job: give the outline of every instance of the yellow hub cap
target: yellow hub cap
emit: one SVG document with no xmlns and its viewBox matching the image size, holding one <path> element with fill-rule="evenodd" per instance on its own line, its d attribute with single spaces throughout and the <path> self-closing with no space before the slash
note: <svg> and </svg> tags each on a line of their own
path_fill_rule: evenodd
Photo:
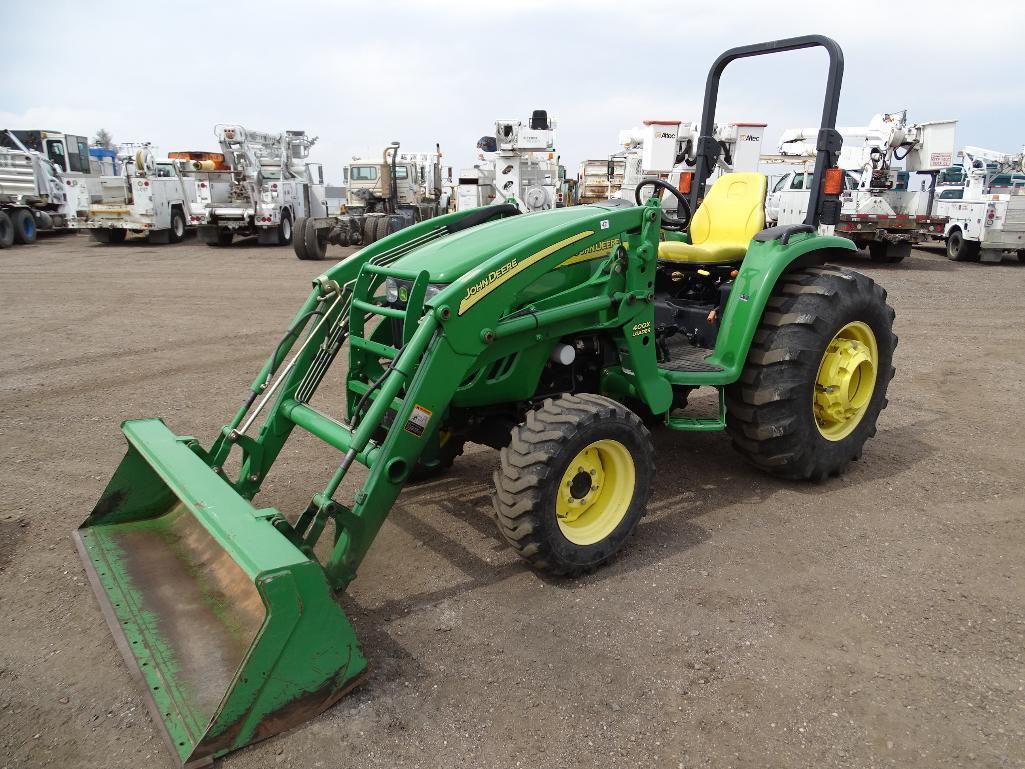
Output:
<svg viewBox="0 0 1025 769">
<path fill-rule="evenodd" d="M 867 410 L 875 389 L 879 356 L 876 338 L 870 327 L 860 320 L 845 325 L 828 344 L 819 367 L 813 395 L 813 412 L 819 432 L 828 440 L 841 441 L 858 426 Z"/>
<path fill-rule="evenodd" d="M 632 456 L 623 444 L 615 440 L 605 439 L 589 444 L 571 461 L 559 484 L 556 502 L 556 513 L 561 533 L 572 543 L 583 546 L 594 544 L 608 537 L 618 526 L 625 516 L 633 496 L 635 484 L 635 468 Z"/>
</svg>

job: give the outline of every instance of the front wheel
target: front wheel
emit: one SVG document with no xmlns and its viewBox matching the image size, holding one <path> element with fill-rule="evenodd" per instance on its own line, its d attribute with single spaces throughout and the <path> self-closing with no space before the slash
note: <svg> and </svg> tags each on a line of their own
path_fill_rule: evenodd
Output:
<svg viewBox="0 0 1025 769">
<path fill-rule="evenodd" d="M 785 275 L 776 286 L 757 330 L 740 380 L 727 388 L 727 427 L 736 449 L 755 465 L 783 478 L 817 480 L 843 473 L 849 462 L 860 457 L 865 442 L 875 434 L 878 415 L 887 406 L 886 391 L 894 372 L 892 360 L 897 338 L 892 332 L 894 312 L 886 302 L 886 292 L 865 275 L 827 265 L 820 268 L 809 268 Z"/>
<path fill-rule="evenodd" d="M 288 211 L 284 210 L 281 215 L 281 219 L 278 232 L 278 245 L 291 245 L 293 240 L 293 230 L 291 217 Z"/>
<path fill-rule="evenodd" d="M 556 574 L 573 575 L 587 572 L 610 560 L 628 539 L 645 511 L 652 487 L 654 452 L 650 435 L 639 418 L 620 403 L 598 395 L 580 394 L 548 399 L 512 431 L 510 445 L 501 450 L 501 467 L 494 475 L 494 502 L 499 532 L 516 551 L 534 567 Z"/>
<path fill-rule="evenodd" d="M 14 228 L 9 216 L 6 211 L 0 211 L 0 249 L 9 248 L 14 242 Z"/>
</svg>

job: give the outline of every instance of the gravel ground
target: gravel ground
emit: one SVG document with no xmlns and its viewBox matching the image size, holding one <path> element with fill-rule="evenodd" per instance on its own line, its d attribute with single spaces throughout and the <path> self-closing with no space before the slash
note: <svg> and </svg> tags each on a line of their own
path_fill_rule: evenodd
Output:
<svg viewBox="0 0 1025 769">
<path fill-rule="evenodd" d="M 848 263 L 884 284 L 897 313 L 897 374 L 877 436 L 845 477 L 818 485 L 779 482 L 744 465 L 722 434 L 657 433 L 658 477 L 651 511 L 618 561 L 583 580 L 549 580 L 526 569 L 497 536 L 487 510 L 495 452 L 473 446 L 446 479 L 405 490 L 344 602 L 374 667 L 368 682 L 320 718 L 224 759 L 224 769 L 267 767 L 929 767 L 1025 767 L 1025 504 L 1021 392 L 1025 373 L 1025 264 L 953 264 L 937 253 L 917 251 L 901 265 L 878 267 L 859 257 Z M 213 250 L 191 240 L 177 246 L 102 246 L 71 235 L 0 252 L 0 460 L 0 767 L 171 767 L 172 763 L 87 586 L 69 534 L 90 509 L 125 451 L 118 424 L 125 419 L 158 414 L 177 432 L 210 440 L 232 411 L 322 265 L 297 261 L 289 250 L 248 244 Z M 292 514 L 301 511 L 338 462 L 335 451 L 299 437 L 285 449 L 260 500 Z"/>
</svg>

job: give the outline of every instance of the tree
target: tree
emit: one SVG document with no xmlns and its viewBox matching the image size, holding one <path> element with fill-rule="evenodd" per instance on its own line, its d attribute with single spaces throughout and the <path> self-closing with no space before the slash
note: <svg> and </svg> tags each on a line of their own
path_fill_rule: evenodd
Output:
<svg viewBox="0 0 1025 769">
<path fill-rule="evenodd" d="M 95 136 L 93 139 L 93 146 L 100 147 L 104 149 L 113 149 L 114 146 L 113 137 L 110 132 L 102 128 L 97 131 Z"/>
</svg>

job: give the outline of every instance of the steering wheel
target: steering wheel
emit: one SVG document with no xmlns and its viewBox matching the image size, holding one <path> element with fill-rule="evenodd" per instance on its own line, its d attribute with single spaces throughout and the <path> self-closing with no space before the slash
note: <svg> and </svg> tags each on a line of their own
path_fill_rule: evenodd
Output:
<svg viewBox="0 0 1025 769">
<path fill-rule="evenodd" d="M 674 231 L 685 231 L 691 221 L 692 213 L 689 201 L 679 189 L 665 181 L 658 179 L 643 179 L 635 189 L 635 200 L 638 205 L 645 205 L 641 191 L 644 187 L 651 186 L 669 191 L 677 200 L 676 216 L 670 216 L 663 211 L 661 224 L 663 229 Z"/>
</svg>

